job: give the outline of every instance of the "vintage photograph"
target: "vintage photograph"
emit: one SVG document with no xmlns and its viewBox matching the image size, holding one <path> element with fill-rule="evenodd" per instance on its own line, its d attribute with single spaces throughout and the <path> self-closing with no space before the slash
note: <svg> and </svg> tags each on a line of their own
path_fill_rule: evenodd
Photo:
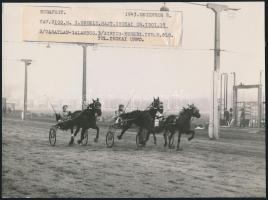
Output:
<svg viewBox="0 0 268 200">
<path fill-rule="evenodd" d="M 266 198 L 266 171 L 265 136 L 266 132 L 265 69 L 265 3 L 261 1 L 231 2 L 133 2 L 43 3 L 39 2 L 23 3 L 2 3 L 2 198 L 186 198 L 255 197 Z"/>
</svg>

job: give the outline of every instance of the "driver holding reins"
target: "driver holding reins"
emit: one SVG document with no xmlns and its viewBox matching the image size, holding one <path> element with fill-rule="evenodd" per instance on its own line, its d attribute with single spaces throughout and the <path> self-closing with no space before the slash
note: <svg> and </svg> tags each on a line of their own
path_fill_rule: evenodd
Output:
<svg viewBox="0 0 268 200">
<path fill-rule="evenodd" d="M 68 120 L 69 118 L 70 120 L 70 116 L 71 112 L 69 111 L 68 110 L 68 106 L 67 105 L 63 105 L 62 110 L 59 114 L 60 116 L 59 122 Z"/>
<path fill-rule="evenodd" d="M 124 106 L 123 104 L 120 104 L 118 110 L 115 111 L 115 117 L 114 115 L 115 123 L 117 123 L 121 122 L 122 119 L 119 117 L 121 114 L 125 113 Z"/>
</svg>

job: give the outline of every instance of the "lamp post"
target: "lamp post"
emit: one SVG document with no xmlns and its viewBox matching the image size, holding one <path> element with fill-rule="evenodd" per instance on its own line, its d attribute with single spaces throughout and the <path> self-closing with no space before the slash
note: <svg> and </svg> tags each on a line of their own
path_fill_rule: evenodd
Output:
<svg viewBox="0 0 268 200">
<path fill-rule="evenodd" d="M 225 107 L 223 108 L 227 109 L 228 107 L 228 75 L 226 72 L 225 79 L 225 106 L 224 104 Z"/>
<path fill-rule="evenodd" d="M 260 70 L 260 85 L 262 85 L 262 74 L 263 70 Z"/>
<path fill-rule="evenodd" d="M 86 90 L 87 82 L 86 78 L 87 68 L 87 47 L 90 46 L 94 46 L 94 44 L 92 43 L 72 43 L 74 44 L 78 44 L 76 45 L 82 46 L 83 50 L 83 67 L 82 84 L 82 109 L 83 111 L 86 107 Z M 49 42 L 46 47 L 49 48 L 51 48 Z"/>
<path fill-rule="evenodd" d="M 258 95 L 259 109 L 259 122 L 258 126 L 261 127 L 262 123 L 262 81 L 261 77 L 262 79 L 262 74 L 263 70 L 260 70 L 260 82 Z"/>
<path fill-rule="evenodd" d="M 86 105 L 86 73 L 87 69 L 86 71 L 87 65 L 86 66 L 87 62 L 87 46 L 89 45 L 83 44 L 82 43 L 83 53 L 83 72 L 82 87 L 82 110 L 84 110 Z"/>
<path fill-rule="evenodd" d="M 31 64 L 32 60 L 30 59 L 21 59 L 21 61 L 25 63 L 25 76 L 24 91 L 24 106 L 23 117 L 22 115 L 23 120 L 25 120 L 27 109 L 27 92 L 28 76 L 28 66 Z"/>
<path fill-rule="evenodd" d="M 236 73 L 235 72 L 231 72 L 232 75 L 233 73 L 233 86 L 237 85 L 236 84 Z"/>
<path fill-rule="evenodd" d="M 232 75 L 233 73 L 233 88 L 232 92 L 233 90 L 232 95 L 232 100 L 233 98 L 232 103 L 233 101 L 232 106 L 233 109 L 236 102 L 234 100 L 234 88 L 236 84 L 236 73 L 235 72 L 231 72 Z"/>
<path fill-rule="evenodd" d="M 95 44 L 79 43 L 77 44 L 81 46 L 82 46 L 83 50 L 83 70 L 82 87 L 82 109 L 83 111 L 86 107 L 86 90 L 87 82 L 86 78 L 87 72 L 87 48 L 88 46 L 92 46 Z"/>
<path fill-rule="evenodd" d="M 169 8 L 165 6 L 166 3 L 164 1 L 164 5 L 160 8 L 160 11 L 169 11 Z"/>
<path fill-rule="evenodd" d="M 220 111 L 219 116 L 220 114 L 220 121 L 222 118 L 221 119 L 222 114 L 222 103 L 223 105 L 224 111 L 227 106 L 227 90 L 228 74 L 226 73 L 222 73 L 220 77 L 220 103 L 219 108 L 220 106 Z M 224 94 L 222 99 L 222 78 L 224 75 Z"/>
<path fill-rule="evenodd" d="M 214 12 L 215 16 L 215 35 L 214 42 L 215 40 L 214 47 L 214 64 L 212 90 L 211 105 L 210 109 L 209 130 L 209 138 L 212 139 L 214 138 L 217 139 L 219 138 L 219 108 L 218 103 L 219 103 L 217 98 L 218 96 L 218 86 L 220 67 L 220 15 L 221 11 L 234 10 L 239 10 L 237 9 L 229 8 L 228 6 L 224 5 L 220 5 L 212 3 L 208 3 L 206 7 L 210 9 Z"/>
</svg>

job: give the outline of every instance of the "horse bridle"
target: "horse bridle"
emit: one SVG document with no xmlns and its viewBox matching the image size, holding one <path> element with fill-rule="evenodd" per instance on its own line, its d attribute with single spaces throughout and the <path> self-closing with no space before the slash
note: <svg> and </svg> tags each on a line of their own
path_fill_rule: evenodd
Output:
<svg viewBox="0 0 268 200">
<path fill-rule="evenodd" d="M 94 109 L 101 109 L 101 104 L 97 105 L 94 103 L 93 104 Z"/>
</svg>

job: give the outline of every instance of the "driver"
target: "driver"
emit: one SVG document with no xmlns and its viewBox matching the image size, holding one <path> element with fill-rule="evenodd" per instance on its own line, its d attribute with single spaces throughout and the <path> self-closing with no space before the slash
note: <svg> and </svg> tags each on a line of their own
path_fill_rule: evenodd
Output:
<svg viewBox="0 0 268 200">
<path fill-rule="evenodd" d="M 124 105 L 122 104 L 120 104 L 118 110 L 115 111 L 115 117 L 114 115 L 115 123 L 118 123 L 122 121 L 122 120 L 119 116 L 124 113 L 125 113 L 124 109 Z"/>
<path fill-rule="evenodd" d="M 59 114 L 60 116 L 60 120 L 58 121 L 62 122 L 60 121 L 65 121 L 69 119 L 70 117 L 71 112 L 69 111 L 68 110 L 68 106 L 67 105 L 63 105 L 62 110 Z"/>
</svg>

